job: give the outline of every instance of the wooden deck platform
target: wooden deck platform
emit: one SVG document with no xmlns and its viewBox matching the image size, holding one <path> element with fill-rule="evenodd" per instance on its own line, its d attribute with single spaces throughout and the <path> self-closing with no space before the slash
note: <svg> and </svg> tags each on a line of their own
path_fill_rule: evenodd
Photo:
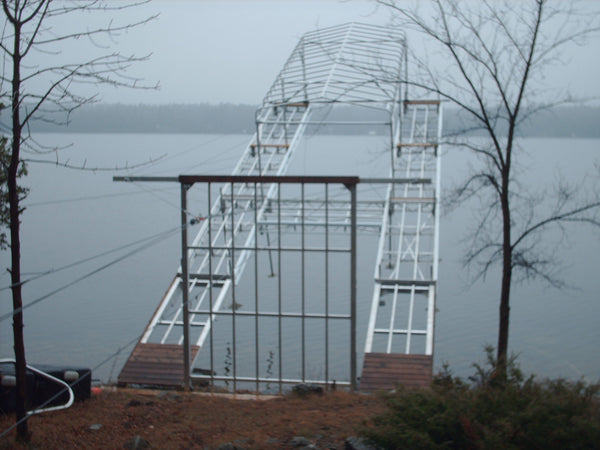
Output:
<svg viewBox="0 0 600 450">
<path fill-rule="evenodd" d="M 140 385 L 174 387 L 179 387 L 183 386 L 183 376 L 184 372 L 183 363 L 183 346 L 174 344 L 164 344 L 138 343 L 126 363 L 118 377 L 118 386 L 124 386 L 133 384 Z M 191 360 L 194 359 L 199 349 L 199 346 L 191 346 Z"/>
<path fill-rule="evenodd" d="M 382 391 L 394 389 L 398 385 L 403 385 L 409 388 L 415 388 L 428 387 L 432 380 L 433 357 L 429 355 L 397 354 L 378 353 L 365 353 L 363 368 L 360 383 L 359 390 L 367 392 Z"/>
</svg>

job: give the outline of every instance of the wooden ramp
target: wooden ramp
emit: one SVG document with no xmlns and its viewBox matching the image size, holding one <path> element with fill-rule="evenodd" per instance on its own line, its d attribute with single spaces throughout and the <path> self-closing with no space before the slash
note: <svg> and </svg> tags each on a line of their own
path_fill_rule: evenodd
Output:
<svg viewBox="0 0 600 450">
<path fill-rule="evenodd" d="M 433 359 L 432 355 L 402 354 L 378 353 L 365 353 L 365 356 L 359 390 L 367 392 L 382 391 L 394 389 L 398 385 L 402 385 L 408 388 L 420 388 L 429 386 L 432 380 Z"/>
<path fill-rule="evenodd" d="M 164 344 L 138 343 L 123 368 L 118 378 L 118 386 L 124 386 L 133 384 L 151 386 L 182 387 L 184 371 L 183 362 L 183 346 L 174 344 Z M 193 361 L 199 349 L 199 346 L 191 346 L 191 360 Z"/>
</svg>

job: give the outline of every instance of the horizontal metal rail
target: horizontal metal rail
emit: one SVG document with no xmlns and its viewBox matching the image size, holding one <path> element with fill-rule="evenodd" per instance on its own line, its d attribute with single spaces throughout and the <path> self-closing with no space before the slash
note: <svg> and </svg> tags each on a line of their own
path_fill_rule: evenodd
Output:
<svg viewBox="0 0 600 450">
<path fill-rule="evenodd" d="M 274 251 L 279 250 L 283 252 L 321 252 L 328 251 L 334 253 L 348 253 L 352 250 L 349 248 L 339 248 L 331 247 L 327 248 L 323 247 L 284 247 L 280 248 L 276 246 L 236 246 L 236 250 L 259 251 Z M 193 250 L 230 250 L 232 247 L 222 246 L 189 246 L 188 249 Z"/>
<path fill-rule="evenodd" d="M 268 384 L 275 384 L 279 383 L 296 385 L 302 383 L 325 385 L 331 383 L 327 380 L 321 379 L 283 378 L 253 377 L 235 376 L 237 377 L 227 376 L 196 374 L 191 375 L 192 380 L 206 381 L 213 380 L 225 381 L 234 383 L 237 382 L 244 382 L 253 383 L 257 382 Z M 335 380 L 335 385 L 342 386 L 351 387 L 352 383 L 345 381 L 341 381 Z"/>
<path fill-rule="evenodd" d="M 260 312 L 243 310 L 227 311 L 219 310 L 221 311 L 213 311 L 211 314 L 225 316 L 230 316 L 234 315 L 239 316 L 277 317 L 288 318 L 303 318 L 326 319 L 351 319 L 351 314 L 328 314 L 312 313 L 274 312 L 258 311 Z M 210 314 L 210 310 L 194 309 L 189 312 L 191 313 L 196 314 Z"/>
</svg>

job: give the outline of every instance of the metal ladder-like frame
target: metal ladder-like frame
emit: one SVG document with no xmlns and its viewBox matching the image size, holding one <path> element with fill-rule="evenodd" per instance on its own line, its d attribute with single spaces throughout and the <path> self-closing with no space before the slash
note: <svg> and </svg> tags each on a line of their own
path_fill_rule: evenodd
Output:
<svg viewBox="0 0 600 450">
<path fill-rule="evenodd" d="M 402 126 L 407 123 L 406 130 L 399 129 L 392 175 L 432 180 L 430 184 L 406 184 L 398 188 L 390 184 L 384 210 L 374 277 L 374 288 L 364 353 L 377 352 L 433 355 L 435 296 L 438 269 L 440 169 L 441 157 L 440 152 L 441 112 L 440 103 L 435 101 L 406 101 Z M 424 294 L 427 299 L 426 309 L 428 318 L 417 328 L 414 322 L 416 299 L 417 294 Z M 388 315 L 379 313 L 386 302 L 383 298 L 385 294 L 392 297 Z M 412 338 L 420 335 L 425 337 L 425 347 L 415 348 Z M 405 337 L 402 349 L 394 345 L 396 336 Z M 399 310 L 401 306 L 407 307 L 406 317 L 400 317 Z M 376 345 L 376 336 L 384 337 L 384 345 Z"/>
<path fill-rule="evenodd" d="M 254 236 L 254 202 L 257 201 L 258 221 L 262 219 L 269 202 L 275 199 L 276 185 L 266 187 L 259 185 L 259 192 L 254 193 L 254 185 L 237 185 L 232 193 L 230 185 L 226 184 L 214 200 L 210 211 L 193 242 L 188 246 L 188 254 L 190 311 L 200 310 L 212 294 L 212 311 L 218 312 L 233 282 L 232 273 L 240 276 L 251 253 L 244 249 L 233 260 L 226 248 L 232 246 L 232 240 L 245 243 L 245 247 L 251 247 Z M 285 173 L 311 112 L 308 103 L 293 103 L 264 108 L 257 118 L 257 131 L 234 170 L 232 175 L 281 175 Z M 144 332 L 140 343 L 149 343 L 157 339 L 159 343 L 183 344 L 183 308 L 178 297 L 182 281 L 180 268 Z M 202 347 L 208 335 L 215 316 L 210 316 L 205 320 L 196 320 L 196 315 L 191 313 L 188 326 L 199 331 L 193 334 L 196 346 Z M 214 248 L 213 252 L 218 252 L 218 259 L 212 263 L 207 251 L 208 247 Z M 232 214 L 236 219 L 232 224 Z M 209 219 L 212 223 L 209 230 Z"/>
</svg>

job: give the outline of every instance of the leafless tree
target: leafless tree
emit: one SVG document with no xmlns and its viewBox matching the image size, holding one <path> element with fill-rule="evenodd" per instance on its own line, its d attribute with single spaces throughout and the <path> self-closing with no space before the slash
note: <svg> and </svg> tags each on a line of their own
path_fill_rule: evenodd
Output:
<svg viewBox="0 0 600 450">
<path fill-rule="evenodd" d="M 597 194 L 587 198 L 581 190 L 563 183 L 543 194 L 552 205 L 544 209 L 539 207 L 536 196 L 521 187 L 515 165 L 520 155 L 526 151 L 519 138 L 519 131 L 524 121 L 542 110 L 573 101 L 566 92 L 555 92 L 550 95 L 544 86 L 543 77 L 554 65 L 562 63 L 563 50 L 574 43 L 582 45 L 599 30 L 597 13 L 580 9 L 578 3 L 543 0 L 511 1 L 489 0 L 477 2 L 449 0 L 434 0 L 413 5 L 393 0 L 378 0 L 379 4 L 391 9 L 397 25 L 418 34 L 433 59 L 429 60 L 416 52 L 412 55 L 411 75 L 403 82 L 422 92 L 435 95 L 458 109 L 462 117 L 466 118 L 465 131 L 477 131 L 478 139 L 453 136 L 447 142 L 469 149 L 479 162 L 464 182 L 455 190 L 455 201 L 476 198 L 481 206 L 476 226 L 469 236 L 471 243 L 466 255 L 466 262 L 477 267 L 477 274 L 483 277 L 492 267 L 501 266 L 501 280 L 497 353 L 498 375 L 505 378 L 509 331 L 510 295 L 512 282 L 539 277 L 556 286 L 562 283 L 553 270 L 555 261 L 549 257 L 548 242 L 543 240 L 543 235 L 553 227 L 562 227 L 565 223 L 578 222 L 600 226 L 600 203 Z"/>
<path fill-rule="evenodd" d="M 119 25 L 112 20 L 122 11 L 140 4 L 98 1 L 2 0 L 4 23 L 0 44 L 3 61 L 0 77 L 0 100 L 8 110 L 10 120 L 1 124 L 10 131 L 10 138 L 2 156 L 2 179 L 6 184 L 10 235 L 11 267 L 10 271 L 13 303 L 13 327 L 17 385 L 16 392 L 17 440 L 29 441 L 25 407 L 26 403 L 25 372 L 26 364 L 23 334 L 22 293 L 20 249 L 20 215 L 22 211 L 21 201 L 24 191 L 19 187 L 18 180 L 25 170 L 26 159 L 24 153 L 48 153 L 47 149 L 35 142 L 29 133 L 29 124 L 35 120 L 48 120 L 67 124 L 70 114 L 76 109 L 95 100 L 95 94 L 89 94 L 90 86 L 105 85 L 134 88 L 154 88 L 143 84 L 141 79 L 131 77 L 127 71 L 131 65 L 147 58 L 113 52 L 101 39 L 107 40 L 113 47 L 117 36 L 153 19 L 148 17 L 134 23 Z M 90 50 L 84 58 L 61 51 L 66 44 L 89 40 Z M 102 14 L 106 17 L 105 25 L 86 28 L 86 18 L 96 17 Z M 56 20 L 67 15 L 72 19 L 68 22 L 63 20 L 61 27 L 53 26 Z"/>
</svg>

